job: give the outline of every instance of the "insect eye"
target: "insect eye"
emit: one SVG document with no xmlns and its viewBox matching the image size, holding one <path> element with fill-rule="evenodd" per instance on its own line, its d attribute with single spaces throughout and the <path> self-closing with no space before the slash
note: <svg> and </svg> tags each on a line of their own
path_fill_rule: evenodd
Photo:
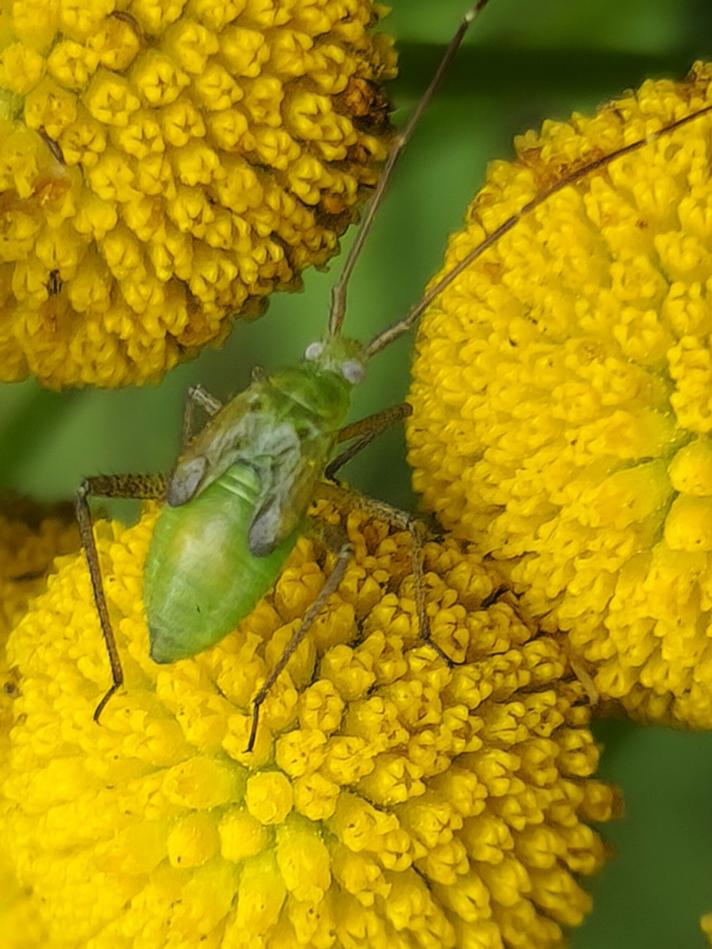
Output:
<svg viewBox="0 0 712 949">
<path fill-rule="evenodd" d="M 357 384 L 363 381 L 365 374 L 365 368 L 359 361 L 351 359 L 342 363 L 340 368 L 343 376 L 347 381 L 353 384 Z"/>
<path fill-rule="evenodd" d="M 324 350 L 324 343 L 320 341 L 310 343 L 305 352 L 305 359 L 313 361 L 320 357 Z"/>
</svg>

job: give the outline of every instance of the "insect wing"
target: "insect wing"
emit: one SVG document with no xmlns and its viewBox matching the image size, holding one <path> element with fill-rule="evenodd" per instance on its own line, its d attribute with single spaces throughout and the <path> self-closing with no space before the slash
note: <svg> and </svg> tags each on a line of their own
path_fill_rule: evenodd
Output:
<svg viewBox="0 0 712 949">
<path fill-rule="evenodd" d="M 331 453 L 334 438 L 330 435 L 322 435 L 296 441 L 290 450 L 271 458 L 271 466 L 265 474 L 265 489 L 258 509 L 250 525 L 248 537 L 250 551 L 256 556 L 264 556 L 276 548 L 301 525 L 309 505 L 314 496 L 315 488 Z"/>
<path fill-rule="evenodd" d="M 183 446 L 167 486 L 166 498 L 171 505 L 178 506 L 186 503 L 221 477 L 244 453 L 254 436 L 255 426 L 260 424 L 264 384 L 258 380 L 229 401 Z"/>
</svg>

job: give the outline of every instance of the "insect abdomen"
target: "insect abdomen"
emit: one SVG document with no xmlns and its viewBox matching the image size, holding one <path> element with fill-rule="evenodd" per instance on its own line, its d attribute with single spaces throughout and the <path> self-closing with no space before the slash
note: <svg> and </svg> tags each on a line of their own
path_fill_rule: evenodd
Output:
<svg viewBox="0 0 712 949">
<path fill-rule="evenodd" d="M 217 643 L 244 618 L 273 584 L 296 541 L 296 531 L 267 556 L 257 558 L 249 552 L 247 541 L 249 525 L 254 514 L 259 482 L 253 468 L 237 463 L 189 503 L 178 507 L 163 506 L 156 522 L 144 571 L 144 600 L 149 631 L 151 657 L 158 663 L 167 663 L 192 656 Z"/>
</svg>

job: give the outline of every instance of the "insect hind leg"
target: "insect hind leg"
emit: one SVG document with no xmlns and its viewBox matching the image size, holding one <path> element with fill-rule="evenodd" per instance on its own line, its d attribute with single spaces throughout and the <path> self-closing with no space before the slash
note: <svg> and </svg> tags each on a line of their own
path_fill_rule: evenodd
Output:
<svg viewBox="0 0 712 949">
<path fill-rule="evenodd" d="M 409 514 L 384 503 L 368 500 L 368 505 L 375 508 L 374 512 L 410 534 L 411 542 L 410 550 L 416 610 L 420 638 L 435 651 L 440 658 L 450 667 L 465 663 L 449 656 L 433 638 L 425 600 L 424 557 L 424 546 L 428 529 L 421 521 Z"/>
<path fill-rule="evenodd" d="M 111 671 L 112 684 L 95 709 L 93 717 L 98 724 L 101 715 L 109 700 L 122 685 L 124 680 L 123 670 L 111 622 L 104 589 L 99 557 L 93 530 L 93 525 L 88 499 L 93 496 L 136 499 L 160 499 L 165 491 L 166 479 L 160 475 L 129 475 L 92 476 L 83 480 L 75 494 L 75 512 L 81 539 L 89 571 L 94 601 L 99 618 Z"/>
<path fill-rule="evenodd" d="M 447 654 L 432 637 L 431 629 L 425 599 L 424 564 L 424 545 L 428 530 L 421 520 L 384 502 L 365 497 L 349 489 L 337 484 L 321 482 L 317 490 L 317 496 L 331 501 L 344 511 L 352 507 L 359 507 L 368 514 L 386 521 L 392 526 L 400 530 L 408 531 L 411 541 L 410 550 L 416 609 L 420 637 L 450 667 L 464 664 L 467 660 L 457 660 Z"/>
<path fill-rule="evenodd" d="M 279 659 L 252 700 L 252 718 L 246 753 L 253 750 L 259 722 L 260 709 L 277 679 L 304 638 L 328 599 L 335 591 L 343 578 L 347 565 L 353 554 L 353 549 L 349 543 L 344 543 L 339 550 L 335 564 L 314 601 L 307 610 L 299 626 L 293 635 Z"/>
</svg>

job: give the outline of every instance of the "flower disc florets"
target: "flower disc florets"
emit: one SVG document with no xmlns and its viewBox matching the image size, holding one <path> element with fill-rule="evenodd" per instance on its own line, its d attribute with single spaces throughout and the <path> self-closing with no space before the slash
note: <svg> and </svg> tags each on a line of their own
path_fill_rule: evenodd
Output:
<svg viewBox="0 0 712 949">
<path fill-rule="evenodd" d="M 0 768 L 6 768 L 9 754 L 9 732 L 13 718 L 13 706 L 19 687 L 17 671 L 8 667 L 6 656 L 6 641 L 11 628 L 20 620 L 32 597 L 44 588 L 47 574 L 55 557 L 77 549 L 79 540 L 70 505 L 40 506 L 15 496 L 0 496 Z M 9 849 L 4 845 L 0 850 L 0 945 L 5 949 L 36 949 L 47 944 L 37 907 L 29 891 L 18 883 Z"/>
<path fill-rule="evenodd" d="M 534 635 L 518 618 L 509 595 L 493 596 L 498 581 L 474 554 L 450 540 L 425 545 L 425 594 L 433 638 L 462 665 L 450 666 L 420 639 L 414 600 L 410 535 L 356 509 L 346 516 L 322 508 L 321 520 L 346 529 L 355 554 L 340 584 L 263 705 L 255 750 L 247 754 L 251 699 L 323 583 L 334 558 L 319 541 L 301 541 L 272 593 L 223 643 L 192 659 L 161 668 L 150 661 L 141 598 L 141 572 L 154 515 L 148 513 L 135 528 L 97 526 L 107 594 L 126 671 L 126 687 L 106 707 L 100 728 L 92 720 L 93 709 L 106 687 L 108 673 L 85 564 L 81 556 L 66 564 L 11 637 L 9 656 L 21 675 L 10 761 L 5 765 L 3 835 L 24 884 L 33 888 L 53 945 L 74 946 L 358 947 L 558 946 L 564 926 L 579 923 L 590 901 L 575 879 L 602 863 L 602 844 L 586 822 L 610 817 L 615 802 L 611 789 L 591 778 L 597 763 L 584 693 L 554 638 Z"/>
<path fill-rule="evenodd" d="M 443 523 L 496 557 L 521 598 L 523 609 L 546 629 L 567 631 L 574 655 L 590 664 L 598 691 L 641 717 L 709 727 L 712 723 L 712 274 L 712 123 L 707 115 L 655 140 L 556 194 L 523 219 L 437 299 L 420 331 L 411 395 L 414 412 L 409 432 L 415 486 Z M 517 161 L 491 165 L 485 186 L 468 211 L 466 228 L 452 240 L 443 272 L 535 195 L 585 163 L 639 139 L 712 102 L 712 68 L 698 64 L 685 82 L 649 82 L 588 118 L 576 115 L 569 122 L 545 124 L 540 134 L 528 133 L 517 140 Z"/>
<path fill-rule="evenodd" d="M 19 496 L 6 494 L 0 496 L 0 639 L 3 643 L 10 631 L 19 621 L 32 597 L 44 588 L 46 577 L 55 557 L 76 550 L 80 544 L 72 507 L 68 504 L 50 505 L 39 505 Z"/>
<path fill-rule="evenodd" d="M 32 373 L 47 385 L 118 385 L 156 378 L 206 342 L 224 338 L 233 314 L 255 315 L 269 291 L 297 285 L 303 267 L 326 262 L 353 213 L 362 186 L 374 183 L 377 161 L 385 155 L 385 105 L 376 83 L 393 73 L 394 58 L 386 38 L 369 32 L 379 13 L 371 0 L 344 0 L 325 4 L 304 0 L 133 0 L 129 5 L 112 0 L 20 0 L 0 7 L 0 376 L 11 381 Z"/>
</svg>

